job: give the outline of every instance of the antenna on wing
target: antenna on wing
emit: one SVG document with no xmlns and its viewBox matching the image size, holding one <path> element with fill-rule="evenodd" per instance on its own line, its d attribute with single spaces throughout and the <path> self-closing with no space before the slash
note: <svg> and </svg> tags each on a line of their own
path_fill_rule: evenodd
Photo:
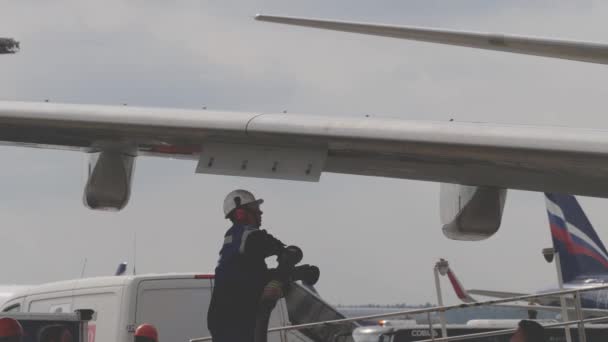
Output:
<svg viewBox="0 0 608 342">
<path fill-rule="evenodd" d="M 133 247 L 133 269 L 132 274 L 135 275 L 136 275 L 136 271 L 137 245 L 137 232 L 134 232 Z"/>
<path fill-rule="evenodd" d="M 80 278 L 83 278 L 84 276 L 87 264 L 87 258 L 85 257 L 84 259 L 83 266 L 82 266 Z"/>
</svg>

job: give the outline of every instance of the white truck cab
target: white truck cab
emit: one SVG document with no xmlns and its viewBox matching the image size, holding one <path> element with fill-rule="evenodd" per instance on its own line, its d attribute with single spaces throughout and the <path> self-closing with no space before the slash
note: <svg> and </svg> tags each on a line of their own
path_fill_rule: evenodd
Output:
<svg viewBox="0 0 608 342">
<path fill-rule="evenodd" d="M 191 338 L 209 336 L 207 325 L 207 312 L 211 297 L 214 276 L 209 274 L 188 274 L 154 274 L 130 276 L 118 276 L 87 278 L 31 286 L 11 296 L 0 308 L 1 312 L 54 313 L 71 313 L 79 309 L 92 309 L 96 313 L 94 319 L 89 324 L 89 342 L 132 342 L 134 329 L 141 323 L 151 323 L 158 329 L 160 341 L 187 341 Z M 285 300 L 280 300 L 271 316 L 270 327 L 277 327 L 289 324 Z M 288 333 L 282 332 L 269 333 L 269 341 L 284 342 L 288 340 Z M 298 338 L 299 342 L 308 340 Z"/>
</svg>

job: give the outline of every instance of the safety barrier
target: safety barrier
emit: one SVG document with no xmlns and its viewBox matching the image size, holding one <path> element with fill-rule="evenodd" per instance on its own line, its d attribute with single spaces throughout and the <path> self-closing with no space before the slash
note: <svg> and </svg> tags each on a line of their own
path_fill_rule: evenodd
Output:
<svg viewBox="0 0 608 342">
<path fill-rule="evenodd" d="M 547 292 L 540 294 L 525 295 L 478 302 L 460 304 L 417 309 L 370 315 L 348 318 L 279 327 L 269 329 L 268 332 L 296 330 L 305 329 L 313 327 L 334 324 L 340 324 L 375 319 L 383 319 L 418 314 L 430 314 L 434 312 L 443 312 L 472 307 L 476 307 L 492 305 L 498 305 L 511 302 L 522 301 L 526 301 L 548 297 L 558 297 L 571 295 L 574 300 L 574 308 L 577 319 L 564 322 L 543 325 L 546 327 L 565 327 L 573 325 L 578 325 L 579 338 L 579 342 L 586 342 L 586 336 L 584 326 L 585 323 L 595 323 L 604 321 L 608 321 L 608 310 L 582 308 L 580 294 L 586 292 L 602 290 L 608 290 L 608 285 L 601 285 L 599 286 L 590 286 L 586 288 L 575 289 Z M 434 338 L 417 342 L 444 341 L 453 341 L 483 337 L 495 336 L 513 333 L 516 329 L 507 329 L 496 331 L 454 336 Z M 188 340 L 191 342 L 197 342 L 210 341 L 213 339 L 209 336 L 207 337 L 195 338 Z M 597 314 L 603 314 L 607 317 L 584 318 L 584 313 Z M 546 306 L 534 305 L 525 308 L 535 308 L 540 310 L 550 308 Z M 435 325 L 429 321 L 429 329 L 433 329 Z"/>
</svg>

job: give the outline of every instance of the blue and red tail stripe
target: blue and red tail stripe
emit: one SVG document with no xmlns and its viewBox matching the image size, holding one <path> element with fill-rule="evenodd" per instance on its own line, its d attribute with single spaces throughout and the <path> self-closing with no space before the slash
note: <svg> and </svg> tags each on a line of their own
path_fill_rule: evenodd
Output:
<svg viewBox="0 0 608 342">
<path fill-rule="evenodd" d="M 587 240 L 576 235 L 571 231 L 576 231 L 577 228 L 573 227 L 567 228 L 567 223 L 558 217 L 549 212 L 549 218 L 552 236 L 555 239 L 564 244 L 570 254 L 576 254 L 585 255 L 590 257 L 601 263 L 608 268 L 608 258 L 605 254 L 596 244 L 590 243 Z"/>
<path fill-rule="evenodd" d="M 546 193 L 547 210 L 554 248 L 559 252 L 563 277 L 565 282 L 573 281 L 579 278 L 594 276 L 608 277 L 608 252 L 574 196 L 568 195 Z"/>
</svg>

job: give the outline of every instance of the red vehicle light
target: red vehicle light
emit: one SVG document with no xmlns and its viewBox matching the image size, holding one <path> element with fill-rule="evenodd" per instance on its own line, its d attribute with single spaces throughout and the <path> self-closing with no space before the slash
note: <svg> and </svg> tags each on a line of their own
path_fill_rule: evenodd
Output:
<svg viewBox="0 0 608 342">
<path fill-rule="evenodd" d="M 215 275 L 213 274 L 199 274 L 194 276 L 195 279 L 214 279 L 215 277 Z"/>
</svg>

